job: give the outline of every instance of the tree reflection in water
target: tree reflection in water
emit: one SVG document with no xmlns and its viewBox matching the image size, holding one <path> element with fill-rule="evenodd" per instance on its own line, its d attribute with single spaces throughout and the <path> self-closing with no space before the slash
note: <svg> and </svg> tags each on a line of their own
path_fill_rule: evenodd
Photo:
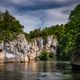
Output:
<svg viewBox="0 0 80 80">
<path fill-rule="evenodd" d="M 65 63 L 61 62 L 53 62 L 49 61 L 45 62 L 44 60 L 44 62 L 40 61 L 36 62 L 24 63 L 12 63 L 4 64 L 0 64 L 0 80 L 80 80 L 80 73 L 78 72 L 72 72 L 71 69 L 71 65 L 69 63 L 63 62 Z"/>
</svg>

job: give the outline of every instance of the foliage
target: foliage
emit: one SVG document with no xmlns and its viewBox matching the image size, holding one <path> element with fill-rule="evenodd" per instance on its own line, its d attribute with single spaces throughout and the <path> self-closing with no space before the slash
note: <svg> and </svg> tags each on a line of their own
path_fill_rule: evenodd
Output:
<svg viewBox="0 0 80 80">
<path fill-rule="evenodd" d="M 39 57 L 39 59 L 43 61 L 52 60 L 54 59 L 54 57 L 53 53 L 50 53 L 46 51 L 41 52 L 41 55 Z"/>
<path fill-rule="evenodd" d="M 16 36 L 18 34 L 23 32 L 23 27 L 19 22 L 19 21 L 15 19 L 16 18 L 11 15 L 10 14 L 7 9 L 5 12 L 0 12 L 0 41 L 3 40 L 13 40 Z"/>
<path fill-rule="evenodd" d="M 58 45 L 58 52 L 59 53 L 58 56 L 60 56 L 61 58 L 64 58 L 70 60 L 72 54 L 73 56 L 74 50 L 75 50 L 75 52 L 80 49 L 79 47 L 78 48 L 76 44 L 78 44 L 78 46 L 80 46 L 80 41 L 78 40 L 80 37 L 79 35 L 80 34 L 80 4 L 78 6 L 75 7 L 73 11 L 72 10 L 69 17 L 69 20 L 67 24 L 65 24 L 65 29 L 64 29 L 64 32 L 60 33 L 63 34 L 62 37 L 61 36 L 59 41 L 59 45 Z M 76 47 L 77 47 L 77 48 Z M 75 48 L 76 48 L 76 49 Z"/>
<path fill-rule="evenodd" d="M 72 55 L 75 49 L 75 53 L 78 52 L 76 51 L 80 49 L 79 47 L 80 45 L 79 37 L 80 39 L 79 34 L 80 36 L 80 4 L 76 6 L 73 11 L 71 11 L 69 18 L 68 24 L 67 22 L 64 26 L 63 24 L 59 25 L 57 24 L 56 26 L 52 26 L 47 28 L 47 27 L 42 30 L 38 29 L 34 29 L 36 30 L 30 32 L 29 35 L 30 33 L 30 38 L 39 37 L 43 37 L 44 38 L 48 36 L 49 35 L 54 35 L 57 39 L 59 42 L 58 41 L 58 46 L 57 55 L 58 59 L 66 60 L 70 60 Z"/>
</svg>

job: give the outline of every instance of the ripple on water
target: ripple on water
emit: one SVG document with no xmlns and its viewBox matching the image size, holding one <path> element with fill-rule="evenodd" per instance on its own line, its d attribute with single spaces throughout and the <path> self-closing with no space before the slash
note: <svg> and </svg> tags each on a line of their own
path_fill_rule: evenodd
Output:
<svg viewBox="0 0 80 80">
<path fill-rule="evenodd" d="M 36 77 L 37 75 L 36 80 L 61 80 L 63 78 L 62 74 L 58 73 L 50 72 L 42 73 L 44 72 L 41 72 L 37 73 Z"/>
</svg>

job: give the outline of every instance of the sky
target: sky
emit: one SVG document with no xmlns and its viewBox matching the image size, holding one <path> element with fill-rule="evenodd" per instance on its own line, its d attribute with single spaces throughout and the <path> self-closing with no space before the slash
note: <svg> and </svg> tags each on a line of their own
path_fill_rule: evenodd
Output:
<svg viewBox="0 0 80 80">
<path fill-rule="evenodd" d="M 80 0 L 0 0 L 0 11 L 2 11 L 9 10 L 10 14 L 14 16 L 15 18 L 16 16 L 16 19 L 20 21 L 20 22 L 24 27 L 24 31 L 27 32 L 28 32 L 35 29 L 49 27 L 53 25 L 60 24 L 64 24 L 68 22 L 68 18 L 71 10 L 73 10 L 76 5 L 80 3 Z"/>
</svg>

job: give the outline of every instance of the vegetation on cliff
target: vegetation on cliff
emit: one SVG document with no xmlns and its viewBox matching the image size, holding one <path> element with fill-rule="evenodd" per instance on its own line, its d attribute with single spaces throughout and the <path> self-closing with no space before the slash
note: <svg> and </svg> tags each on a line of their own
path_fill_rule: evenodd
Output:
<svg viewBox="0 0 80 80">
<path fill-rule="evenodd" d="M 72 10 L 69 16 L 69 19 L 68 24 L 67 22 L 64 26 L 63 24 L 59 25 L 57 24 L 56 26 L 52 26 L 47 28 L 47 27 L 41 30 L 42 29 L 36 29 L 32 31 L 31 30 L 29 34 L 24 32 L 23 31 L 23 27 L 18 20 L 15 19 L 15 17 L 11 16 L 9 12 L 7 10 L 4 12 L 0 12 L 0 41 L 7 40 L 12 40 L 17 37 L 15 36 L 20 33 L 24 33 L 27 39 L 29 40 L 36 37 L 42 37 L 44 38 L 48 36 L 49 35 L 55 35 L 53 36 L 57 38 L 59 42 L 57 52 L 57 58 L 61 60 L 61 59 L 64 60 L 70 60 L 72 54 L 74 53 L 76 54 L 77 52 L 77 55 L 80 51 L 80 4 L 76 6 L 73 11 Z M 43 55 L 42 53 L 42 57 L 44 57 L 44 55 L 46 56 L 45 54 Z M 47 52 L 43 52 L 45 53 Z M 46 59 L 48 58 L 44 58 Z"/>
<path fill-rule="evenodd" d="M 0 12 L 0 41 L 7 40 L 13 40 L 16 36 L 18 34 L 23 32 L 23 27 L 18 20 L 14 19 L 16 18 L 11 15 L 10 14 L 7 9 L 5 12 Z"/>
<path fill-rule="evenodd" d="M 54 54 L 46 51 L 42 51 L 44 52 L 41 52 L 40 56 L 38 58 L 43 61 L 52 60 L 54 59 Z"/>
<path fill-rule="evenodd" d="M 36 37 L 47 37 L 49 35 L 54 35 L 58 40 L 59 41 L 57 53 L 57 58 L 61 60 L 61 59 L 64 60 L 70 60 L 71 56 L 75 53 L 74 52 L 76 53 L 80 51 L 80 46 L 79 48 L 80 44 L 80 4 L 76 6 L 73 11 L 72 10 L 69 16 L 69 19 L 68 24 L 67 22 L 64 26 L 63 24 L 59 25 L 57 24 L 56 26 L 52 26 L 48 28 L 47 27 L 42 30 L 40 29 L 36 29 L 30 32 L 28 36 L 28 38 L 31 38 L 29 39 Z"/>
</svg>

